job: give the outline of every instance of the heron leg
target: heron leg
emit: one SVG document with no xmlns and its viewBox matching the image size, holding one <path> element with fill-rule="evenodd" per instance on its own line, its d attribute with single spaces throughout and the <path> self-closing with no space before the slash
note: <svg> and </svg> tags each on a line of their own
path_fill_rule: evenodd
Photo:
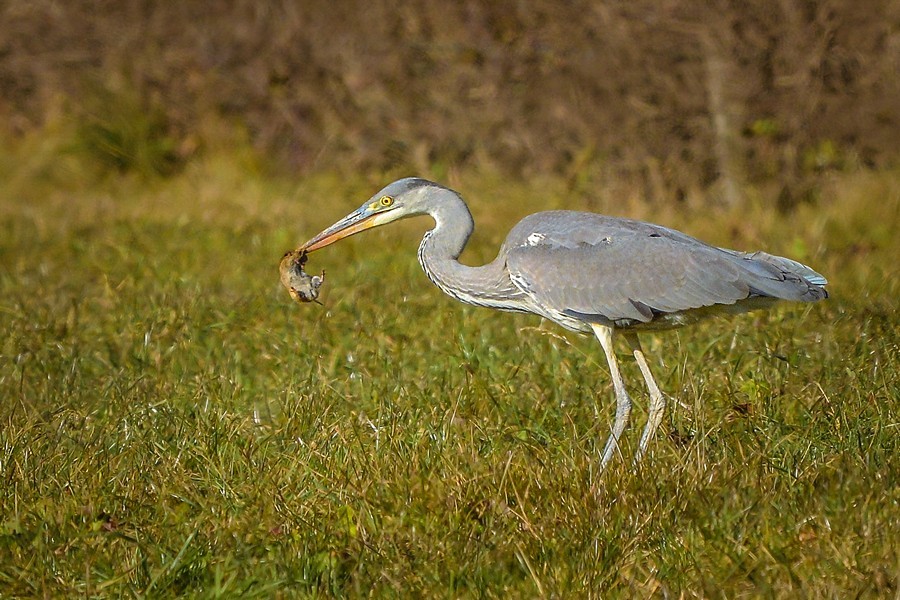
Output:
<svg viewBox="0 0 900 600">
<path fill-rule="evenodd" d="M 633 464 L 637 464 L 646 452 L 648 446 L 663 417 L 666 401 L 653 377 L 646 360 L 638 337 L 636 333 L 629 331 L 624 334 L 632 350 L 635 359 L 641 371 L 650 395 L 650 402 L 648 410 L 648 419 L 642 434 L 639 446 L 634 458 Z"/>
<path fill-rule="evenodd" d="M 605 445 L 601 459 L 600 470 L 604 470 L 618 448 L 618 441 L 628 422 L 631 409 L 631 400 L 627 393 L 622 377 L 619 370 L 613 346 L 613 328 L 598 324 L 590 324 L 605 353 L 609 368 L 616 396 L 616 416 L 610 435 Z"/>
</svg>

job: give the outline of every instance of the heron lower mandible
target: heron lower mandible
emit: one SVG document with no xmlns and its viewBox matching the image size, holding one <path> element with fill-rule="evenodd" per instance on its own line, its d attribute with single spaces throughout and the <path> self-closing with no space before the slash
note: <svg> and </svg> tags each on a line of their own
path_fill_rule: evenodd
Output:
<svg viewBox="0 0 900 600">
<path fill-rule="evenodd" d="M 643 375 L 650 397 L 648 417 L 634 461 L 640 461 L 661 421 L 666 402 L 649 369 L 636 332 L 678 327 L 715 313 L 738 313 L 771 305 L 777 300 L 816 301 L 827 297 L 826 279 L 809 267 L 789 259 L 760 252 L 746 253 L 711 246 L 680 232 L 654 224 L 591 213 L 559 210 L 537 213 L 524 218 L 510 231 L 495 260 L 481 267 L 468 267 L 457 261 L 475 226 L 471 214 L 461 196 L 450 188 L 419 178 L 404 178 L 388 185 L 357 209 L 301 246 L 300 251 L 312 252 L 361 231 L 411 216 L 430 215 L 436 226 L 424 234 L 417 257 L 429 279 L 450 296 L 464 303 L 497 309 L 538 314 L 576 332 L 593 333 L 600 342 L 608 363 L 616 398 L 616 416 L 601 458 L 602 470 L 617 451 L 618 442 L 628 422 L 631 404 L 614 352 L 614 334 L 622 332 Z M 288 256 L 281 262 L 282 273 L 289 267 Z"/>
</svg>

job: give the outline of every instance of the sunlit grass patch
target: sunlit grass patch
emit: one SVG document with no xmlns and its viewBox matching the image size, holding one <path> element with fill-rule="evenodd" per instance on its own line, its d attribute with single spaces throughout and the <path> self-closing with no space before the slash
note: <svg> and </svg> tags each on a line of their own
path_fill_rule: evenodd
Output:
<svg viewBox="0 0 900 600">
<path fill-rule="evenodd" d="M 757 207 L 709 212 L 628 205 L 628 210 L 725 245 L 802 256 L 834 282 L 827 302 L 705 322 L 689 330 L 646 336 L 644 344 L 671 407 L 644 463 L 635 471 L 622 459 L 601 476 L 595 467 L 613 414 L 612 391 L 602 354 L 593 340 L 562 331 L 536 318 L 462 306 L 441 295 L 420 272 L 414 253 L 425 219 L 357 237 L 313 256 L 310 266 L 329 270 L 321 305 L 293 305 L 277 281 L 280 254 L 358 204 L 379 186 L 374 177 L 345 182 L 333 174 L 286 182 L 234 166 L 225 155 L 187 165 L 177 179 L 147 183 L 123 176 L 97 187 L 6 181 L 0 223 L 0 540 L 0 595 L 248 596 L 387 595 L 520 597 L 551 596 L 891 596 L 898 590 L 898 396 L 898 241 L 887 233 L 900 205 L 896 174 L 862 175 L 835 183 L 832 200 L 779 216 Z M 568 205 L 565 186 L 554 180 L 501 188 L 496 177 L 465 173 L 454 184 L 470 201 L 479 228 L 465 261 L 490 260 L 510 225 L 529 211 Z M 647 416 L 639 373 L 626 362 L 638 425 Z M 625 433 L 623 455 L 630 457 L 640 433 L 636 424 Z"/>
</svg>

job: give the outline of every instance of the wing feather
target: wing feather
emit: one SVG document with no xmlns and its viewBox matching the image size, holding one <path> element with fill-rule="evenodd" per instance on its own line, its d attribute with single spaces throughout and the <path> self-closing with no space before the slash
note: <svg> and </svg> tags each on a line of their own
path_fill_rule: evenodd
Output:
<svg viewBox="0 0 900 600">
<path fill-rule="evenodd" d="M 550 311 L 566 314 L 600 317 L 611 322 L 630 321 L 646 323 L 662 313 L 672 313 L 719 305 L 732 305 L 762 290 L 774 297 L 781 297 L 772 292 L 786 277 L 772 265 L 775 261 L 762 262 L 751 260 L 748 255 L 713 247 L 674 230 L 646 223 L 586 213 L 553 211 L 529 216 L 513 229 L 507 241 L 507 265 L 513 280 L 540 306 Z"/>
</svg>

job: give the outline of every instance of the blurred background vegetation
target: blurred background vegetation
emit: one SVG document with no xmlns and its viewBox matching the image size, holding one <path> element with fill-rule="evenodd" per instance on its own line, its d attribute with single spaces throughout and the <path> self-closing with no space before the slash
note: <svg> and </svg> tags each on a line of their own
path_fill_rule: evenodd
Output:
<svg viewBox="0 0 900 600">
<path fill-rule="evenodd" d="M 900 4 L 887 0 L 776 1 L 757 3 L 722 0 L 700 3 L 681 0 L 522 2 L 348 2 L 339 0 L 194 2 L 6 0 L 0 3 L 0 127 L 10 141 L 39 130 L 64 132 L 66 152 L 77 151 L 105 169 L 171 175 L 200 154 L 238 140 L 251 144 L 268 169 L 303 174 L 321 170 L 418 173 L 439 177 L 471 166 L 520 177 L 550 174 L 566 178 L 573 192 L 612 197 L 625 193 L 659 201 L 742 202 L 749 192 L 784 208 L 815 199 L 828 172 L 896 166 L 900 116 Z"/>
</svg>

